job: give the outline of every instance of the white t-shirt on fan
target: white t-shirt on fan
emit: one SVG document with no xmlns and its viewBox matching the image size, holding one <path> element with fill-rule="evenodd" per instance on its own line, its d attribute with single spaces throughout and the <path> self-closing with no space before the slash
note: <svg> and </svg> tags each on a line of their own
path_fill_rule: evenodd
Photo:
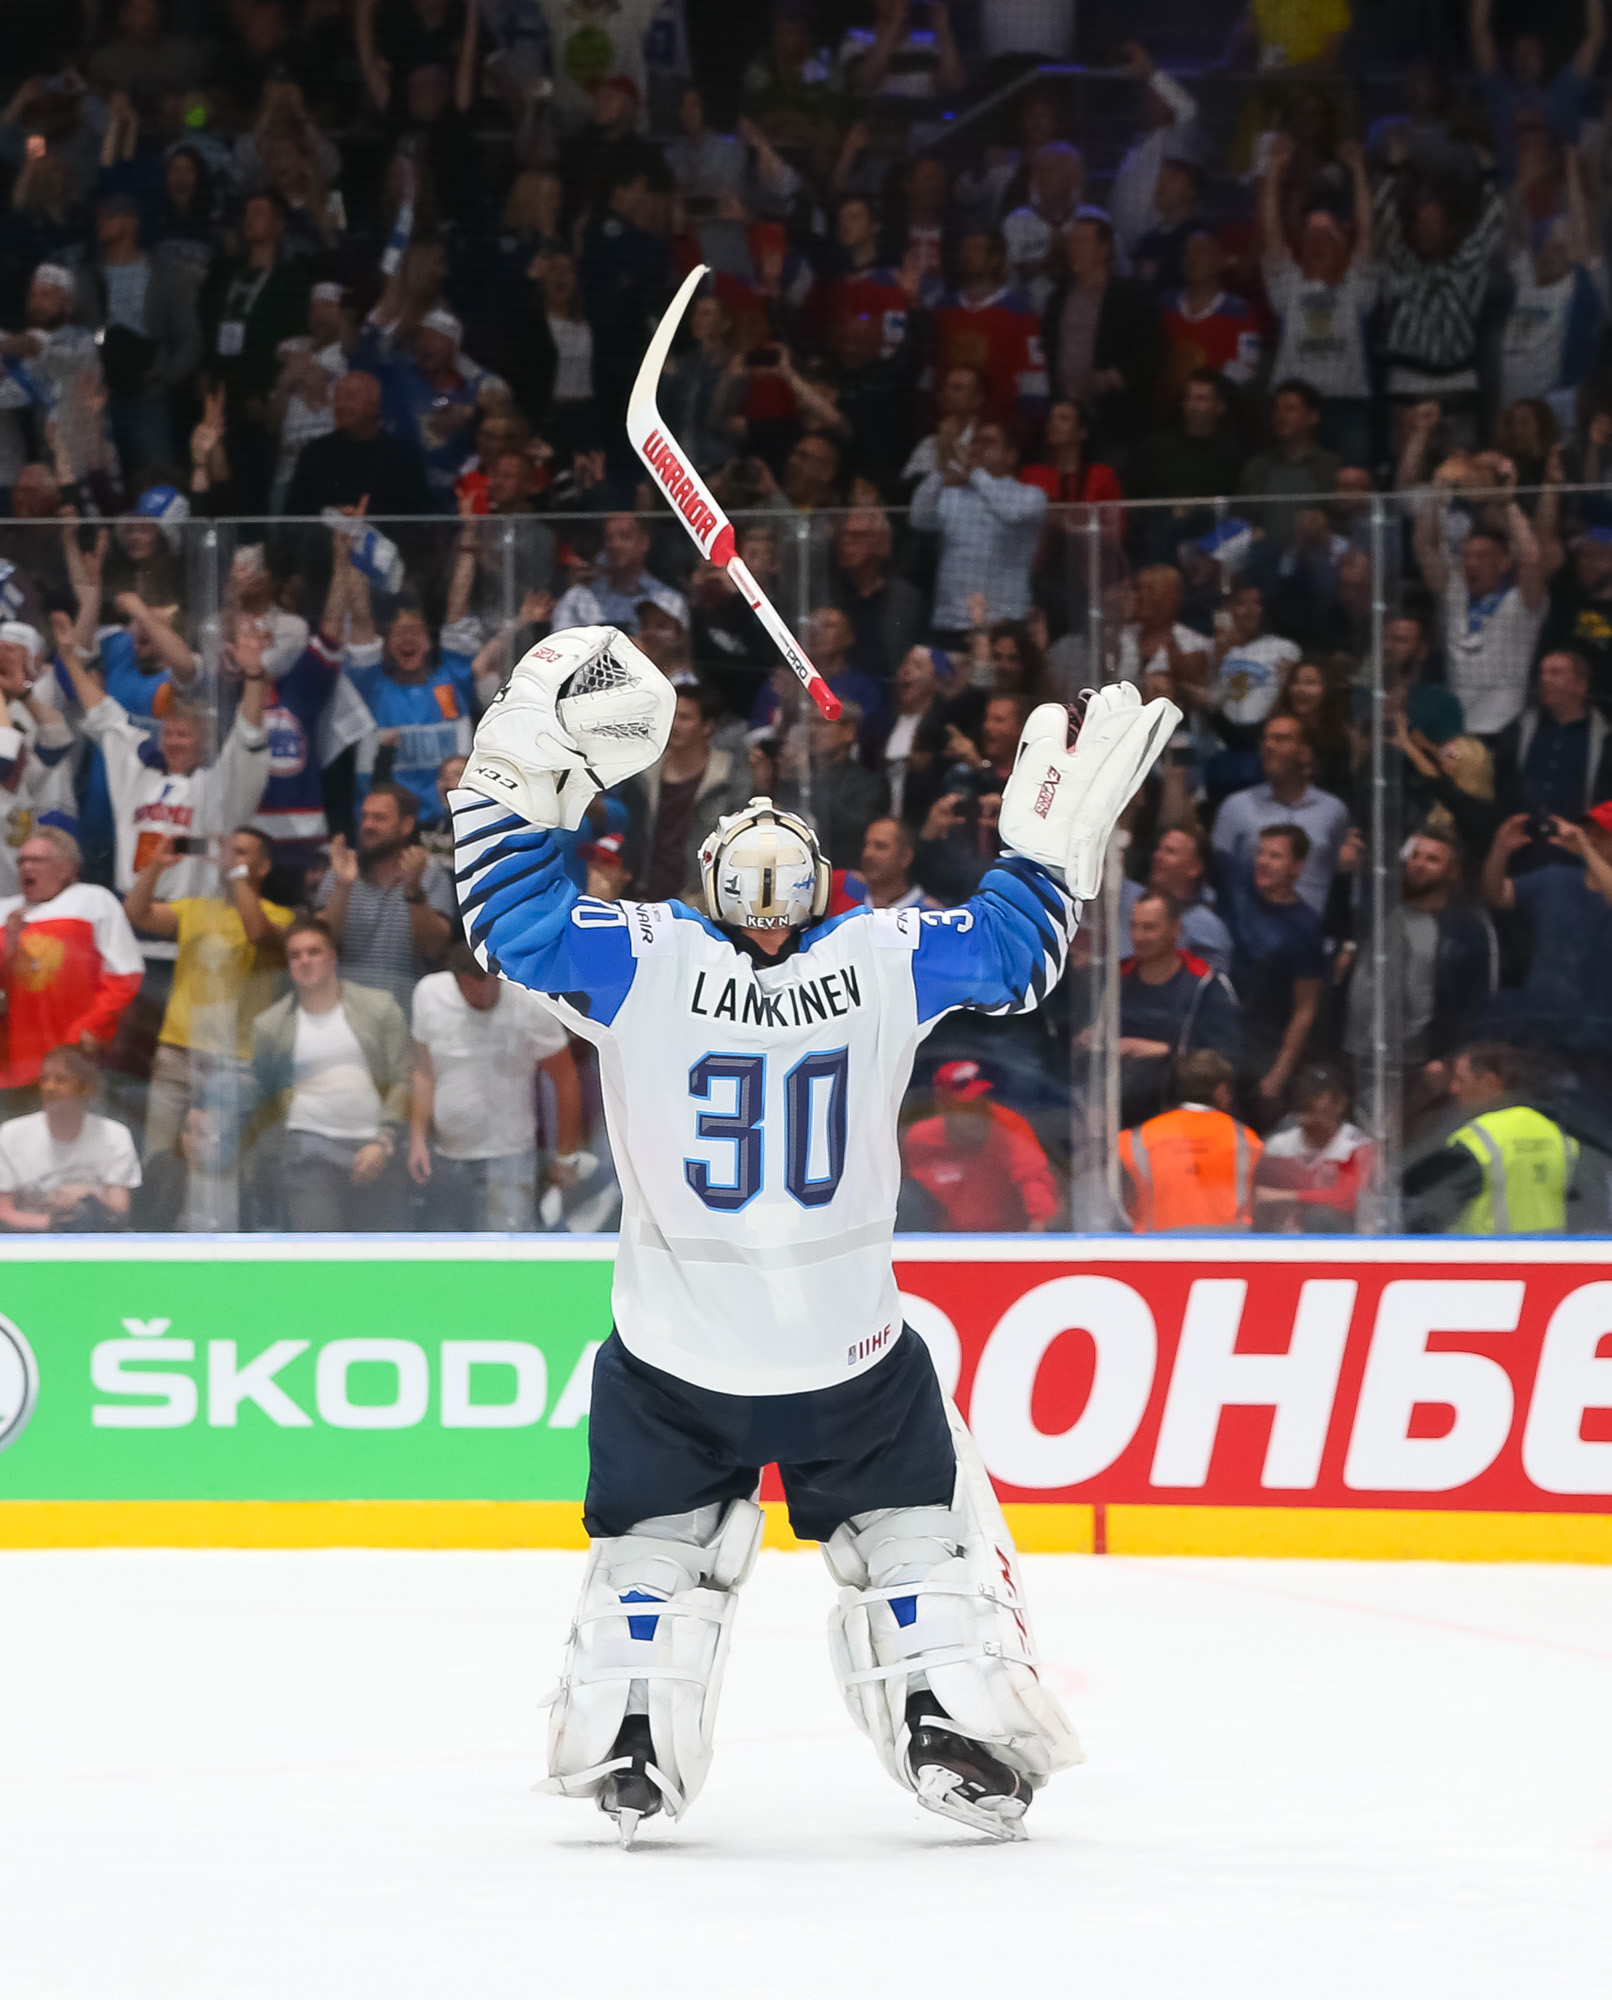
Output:
<svg viewBox="0 0 1612 2000">
<path fill-rule="evenodd" d="M 45 1193 L 71 1186 L 138 1188 L 142 1178 L 135 1145 L 127 1128 L 119 1122 L 88 1112 L 77 1139 L 60 1142 L 51 1135 L 45 1111 L 10 1119 L 0 1126 L 0 1192 L 17 1194 L 35 1191 Z"/>
<path fill-rule="evenodd" d="M 1281 324 L 1281 337 L 1271 379 L 1276 384 L 1293 377 L 1308 382 L 1322 397 L 1363 398 L 1370 394 L 1363 323 L 1376 298 L 1376 279 L 1351 265 L 1337 285 L 1306 279 L 1293 260 L 1266 258 L 1263 267 L 1268 299 Z"/>
<path fill-rule="evenodd" d="M 1518 252 L 1510 261 L 1513 297 L 1501 338 L 1502 397 L 1505 404 L 1527 398 L 1544 398 L 1561 388 L 1566 336 L 1576 285 L 1576 272 L 1572 269 L 1551 284 L 1541 285 L 1535 281 L 1533 257 L 1527 252 Z"/>
<path fill-rule="evenodd" d="M 592 395 L 594 347 L 591 324 L 584 319 L 568 319 L 548 315 L 548 325 L 556 349 L 557 363 L 552 399 L 561 403 L 585 400 Z"/>
<path fill-rule="evenodd" d="M 1263 633 L 1249 642 L 1233 644 L 1221 661 L 1215 675 L 1213 690 L 1215 705 L 1228 722 L 1245 727 L 1262 722 L 1274 708 L 1288 671 L 1300 656 L 1300 648 L 1291 641 Z"/>
<path fill-rule="evenodd" d="M 327 1012 L 313 1015 L 298 1007 L 293 1054 L 293 1091 L 286 1122 L 288 1129 L 344 1141 L 369 1141 L 378 1137 L 382 1105 L 361 1046 L 340 1003 Z"/>
<path fill-rule="evenodd" d="M 531 1152 L 536 1146 L 534 1075 L 537 1065 L 569 1045 L 566 1030 L 549 1008 L 527 989 L 504 982 L 495 1008 L 483 1011 L 470 1007 L 451 972 L 428 975 L 418 983 L 413 994 L 412 1027 L 413 1039 L 429 1051 L 434 1072 L 433 1127 L 438 1150 L 447 1158 L 463 1160 L 492 1159 Z"/>
</svg>

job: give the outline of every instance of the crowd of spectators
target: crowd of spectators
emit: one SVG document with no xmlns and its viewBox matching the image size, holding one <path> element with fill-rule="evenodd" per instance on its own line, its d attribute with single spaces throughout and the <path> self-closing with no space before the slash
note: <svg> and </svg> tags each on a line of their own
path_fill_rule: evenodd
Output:
<svg viewBox="0 0 1612 2000">
<path fill-rule="evenodd" d="M 1383 41 L 1347 4 L 1249 8 L 1214 71 L 1174 65 L 1170 11 L 1112 52 L 1075 47 L 1069 6 L 789 0 L 750 10 L 631 0 L 87 0 L 7 25 L 0 62 L 0 789 L 5 1028 L 0 1223 L 9 1228 L 498 1228 L 611 1219 L 592 1058 L 465 950 L 444 805 L 480 715 L 523 650 L 553 628 L 608 621 L 632 633 L 679 689 L 671 742 L 657 767 L 598 803 L 565 860 L 592 893 L 698 899 L 697 845 L 718 816 L 760 791 L 811 817 L 834 869 L 834 908 L 950 905 L 974 892 L 997 852 L 1000 797 L 1029 708 L 1120 676 L 1179 702 L 1186 720 L 1129 818 L 1118 907 L 1121 1227 L 1352 1228 L 1384 1171 L 1362 1129 L 1386 1033 L 1397 1117 L 1434 1158 L 1514 1098 L 1612 1153 L 1612 616 L 1612 305 L 1606 260 L 1612 133 L 1602 105 L 1603 0 L 1566 0 L 1508 40 L 1476 0 L 1453 47 L 1431 8 L 1396 26 L 1394 92 L 1362 79 Z M 905 1226 L 1039 1229 L 1093 1216 L 1073 1192 L 1103 1175 L 1073 1138 L 1109 1019 L 1089 935 L 1053 1005 L 1027 1020 L 952 1019 L 924 1049 L 905 1131 Z M 710 266 L 659 390 L 667 422 L 736 521 L 739 547 L 843 702 L 836 723 L 810 713 L 734 589 L 659 507 L 625 440 L 626 398 L 654 322 L 693 263 Z M 1504 1226 L 1462 1162 L 1405 1197 L 1440 1226 Z M 1390 865 L 1391 952 L 1366 922 Z M 1055 68 L 1080 54 L 1103 87 L 1071 94 Z"/>
</svg>

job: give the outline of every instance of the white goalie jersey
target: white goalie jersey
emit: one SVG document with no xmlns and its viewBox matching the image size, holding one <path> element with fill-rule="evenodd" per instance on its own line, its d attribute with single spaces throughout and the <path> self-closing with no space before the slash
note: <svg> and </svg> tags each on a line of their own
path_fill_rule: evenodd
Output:
<svg viewBox="0 0 1612 2000">
<path fill-rule="evenodd" d="M 460 900 L 469 939 L 488 969 L 545 996 L 568 1027 L 598 1047 L 606 1116 L 624 1203 L 612 1302 L 620 1339 L 641 1361 L 712 1391 L 755 1396 L 814 1391 L 851 1378 L 877 1362 L 902 1330 L 890 1253 L 901 1174 L 896 1119 L 920 1041 L 949 1009 L 969 1005 L 999 1014 L 1032 1009 L 1061 975 L 1077 908 L 1048 870 L 1019 856 L 1005 855 L 966 904 L 950 910 L 858 911 L 815 924 L 775 961 L 741 948 L 707 918 L 680 903 L 609 903 L 577 895 L 550 835 L 479 794 L 453 793 Z"/>
</svg>

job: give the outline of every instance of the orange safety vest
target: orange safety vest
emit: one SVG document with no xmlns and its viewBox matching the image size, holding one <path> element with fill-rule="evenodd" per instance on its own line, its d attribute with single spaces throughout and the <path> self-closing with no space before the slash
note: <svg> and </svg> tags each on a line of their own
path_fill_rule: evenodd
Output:
<svg viewBox="0 0 1612 2000">
<path fill-rule="evenodd" d="M 1264 1148 L 1256 1135 L 1228 1114 L 1204 1105 L 1185 1104 L 1119 1136 L 1120 1157 L 1133 1186 L 1132 1222 L 1137 1232 L 1251 1227 L 1254 1169 Z"/>
</svg>

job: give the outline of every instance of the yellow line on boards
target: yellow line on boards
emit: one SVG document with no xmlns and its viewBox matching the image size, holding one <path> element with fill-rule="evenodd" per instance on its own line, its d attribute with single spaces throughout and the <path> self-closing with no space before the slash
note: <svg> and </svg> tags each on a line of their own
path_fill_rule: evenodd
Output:
<svg viewBox="0 0 1612 2000">
<path fill-rule="evenodd" d="M 1612 1517 L 1602 1514 L 1507 1513 L 1430 1510 L 1115 1505 L 1106 1509 L 1107 1548 L 1115 1555 L 1219 1555 L 1397 1560 L 1612 1563 Z"/>
<path fill-rule="evenodd" d="M 280 1501 L 0 1501 L 0 1548 L 149 1546 L 154 1547 L 293 1548 L 338 1547 L 444 1549 L 586 1548 L 579 1502 L 422 1500 Z"/>
<path fill-rule="evenodd" d="M 346 1501 L 0 1500 L 0 1549 L 129 1547 L 499 1549 L 585 1548 L 580 1505 L 572 1501 L 363 1500 Z M 1246 1508 L 1110 1504 L 1104 1511 L 1104 1547 L 1115 1556 L 1186 1555 L 1612 1563 L 1612 1515 L 1370 1509 Z M 1091 1505 L 1010 1503 L 1003 1510 L 1021 1552 L 1091 1554 L 1096 1546 L 1096 1511 Z M 782 1503 L 768 1502 L 764 1547 L 789 1550 L 810 1547 L 793 1536 Z"/>
</svg>

